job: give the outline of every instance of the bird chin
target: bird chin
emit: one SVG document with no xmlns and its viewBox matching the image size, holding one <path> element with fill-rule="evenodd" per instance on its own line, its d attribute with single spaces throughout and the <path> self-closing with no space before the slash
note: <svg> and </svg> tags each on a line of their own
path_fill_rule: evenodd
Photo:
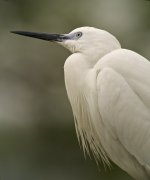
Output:
<svg viewBox="0 0 150 180">
<path fill-rule="evenodd" d="M 66 41 L 68 40 L 61 42 L 57 42 L 57 44 L 59 44 L 67 49 L 72 53 L 75 53 L 76 51 L 75 45 L 71 44 L 71 40 Z M 69 41 L 69 42 L 68 43 L 68 41 Z"/>
</svg>

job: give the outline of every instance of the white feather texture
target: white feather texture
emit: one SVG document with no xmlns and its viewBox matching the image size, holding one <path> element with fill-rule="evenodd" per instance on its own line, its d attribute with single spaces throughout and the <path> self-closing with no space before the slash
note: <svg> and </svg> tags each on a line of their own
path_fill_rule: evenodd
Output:
<svg viewBox="0 0 150 180">
<path fill-rule="evenodd" d="M 150 150 L 150 63 L 143 57 L 129 50 L 121 49 L 119 42 L 110 33 L 94 28 L 85 27 L 74 30 L 73 32 L 81 31 L 83 35 L 80 40 L 72 41 L 67 41 L 62 44 L 74 53 L 67 59 L 64 66 L 65 76 L 65 81 L 67 92 L 72 108 L 75 119 L 76 130 L 78 137 L 82 144 L 84 151 L 89 152 L 89 146 L 95 157 L 99 159 L 101 157 L 103 162 L 109 165 L 109 158 L 134 178 L 138 180 L 146 180 L 150 179 L 150 158 L 149 154 Z"/>
</svg>

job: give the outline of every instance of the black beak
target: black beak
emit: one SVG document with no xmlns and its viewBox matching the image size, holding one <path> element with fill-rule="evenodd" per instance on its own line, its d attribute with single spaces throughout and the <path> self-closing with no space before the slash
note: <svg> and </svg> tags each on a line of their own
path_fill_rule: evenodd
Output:
<svg viewBox="0 0 150 180">
<path fill-rule="evenodd" d="M 54 41 L 61 42 L 70 38 L 66 35 L 60 34 L 55 34 L 41 33 L 32 32 L 22 31 L 11 31 L 11 33 L 13 33 L 21 35 L 30 37 L 35 38 L 36 38 L 48 41 L 52 41 L 52 42 Z"/>
</svg>

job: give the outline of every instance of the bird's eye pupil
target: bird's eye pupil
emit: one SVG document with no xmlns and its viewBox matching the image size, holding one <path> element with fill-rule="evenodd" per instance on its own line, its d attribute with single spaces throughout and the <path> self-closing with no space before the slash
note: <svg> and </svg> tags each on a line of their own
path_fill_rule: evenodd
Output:
<svg viewBox="0 0 150 180">
<path fill-rule="evenodd" d="M 79 31 L 76 35 L 78 36 L 76 37 L 81 37 L 82 35 L 81 31 L 80 33 Z"/>
</svg>

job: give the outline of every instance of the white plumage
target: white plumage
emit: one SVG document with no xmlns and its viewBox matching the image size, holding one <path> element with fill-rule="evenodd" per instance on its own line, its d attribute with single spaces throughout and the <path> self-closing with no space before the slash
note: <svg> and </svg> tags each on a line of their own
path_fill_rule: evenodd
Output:
<svg viewBox="0 0 150 180">
<path fill-rule="evenodd" d="M 76 29 L 70 33 L 62 35 L 54 34 L 46 34 L 16 31 L 14 33 L 41 39 L 52 41 L 56 41 L 60 44 L 69 49 L 73 54 L 67 58 L 64 67 L 65 77 L 65 81 L 67 92 L 72 108 L 75 120 L 75 124 L 78 138 L 82 145 L 84 150 L 89 153 L 89 148 L 91 149 L 96 159 L 102 159 L 103 163 L 110 164 L 109 159 L 110 159 L 134 178 L 138 180 L 146 180 L 150 179 L 150 96 L 150 62 L 146 59 L 133 51 L 122 49 L 117 39 L 108 32 L 98 29 L 90 27 L 82 27 Z"/>
<path fill-rule="evenodd" d="M 76 124 L 77 133 L 81 140 L 84 149 L 88 149 L 88 143 L 95 156 L 99 158 L 99 154 L 104 162 L 109 163 L 109 158 L 129 174 L 136 179 L 143 180 L 150 179 L 150 158 L 149 154 L 150 150 L 150 63 L 145 58 L 130 50 L 122 49 L 116 40 L 111 35 L 106 32 L 92 28 L 82 28 L 75 31 L 83 31 L 83 39 L 89 48 L 88 47 L 84 53 L 84 47 L 76 48 L 77 53 L 70 56 L 65 63 L 64 69 L 65 71 L 65 81 L 69 99 L 70 100 Z M 94 37 L 90 39 L 90 34 Z M 97 57 L 93 61 L 93 56 Z M 95 37 L 96 41 L 93 40 Z"/>
</svg>

